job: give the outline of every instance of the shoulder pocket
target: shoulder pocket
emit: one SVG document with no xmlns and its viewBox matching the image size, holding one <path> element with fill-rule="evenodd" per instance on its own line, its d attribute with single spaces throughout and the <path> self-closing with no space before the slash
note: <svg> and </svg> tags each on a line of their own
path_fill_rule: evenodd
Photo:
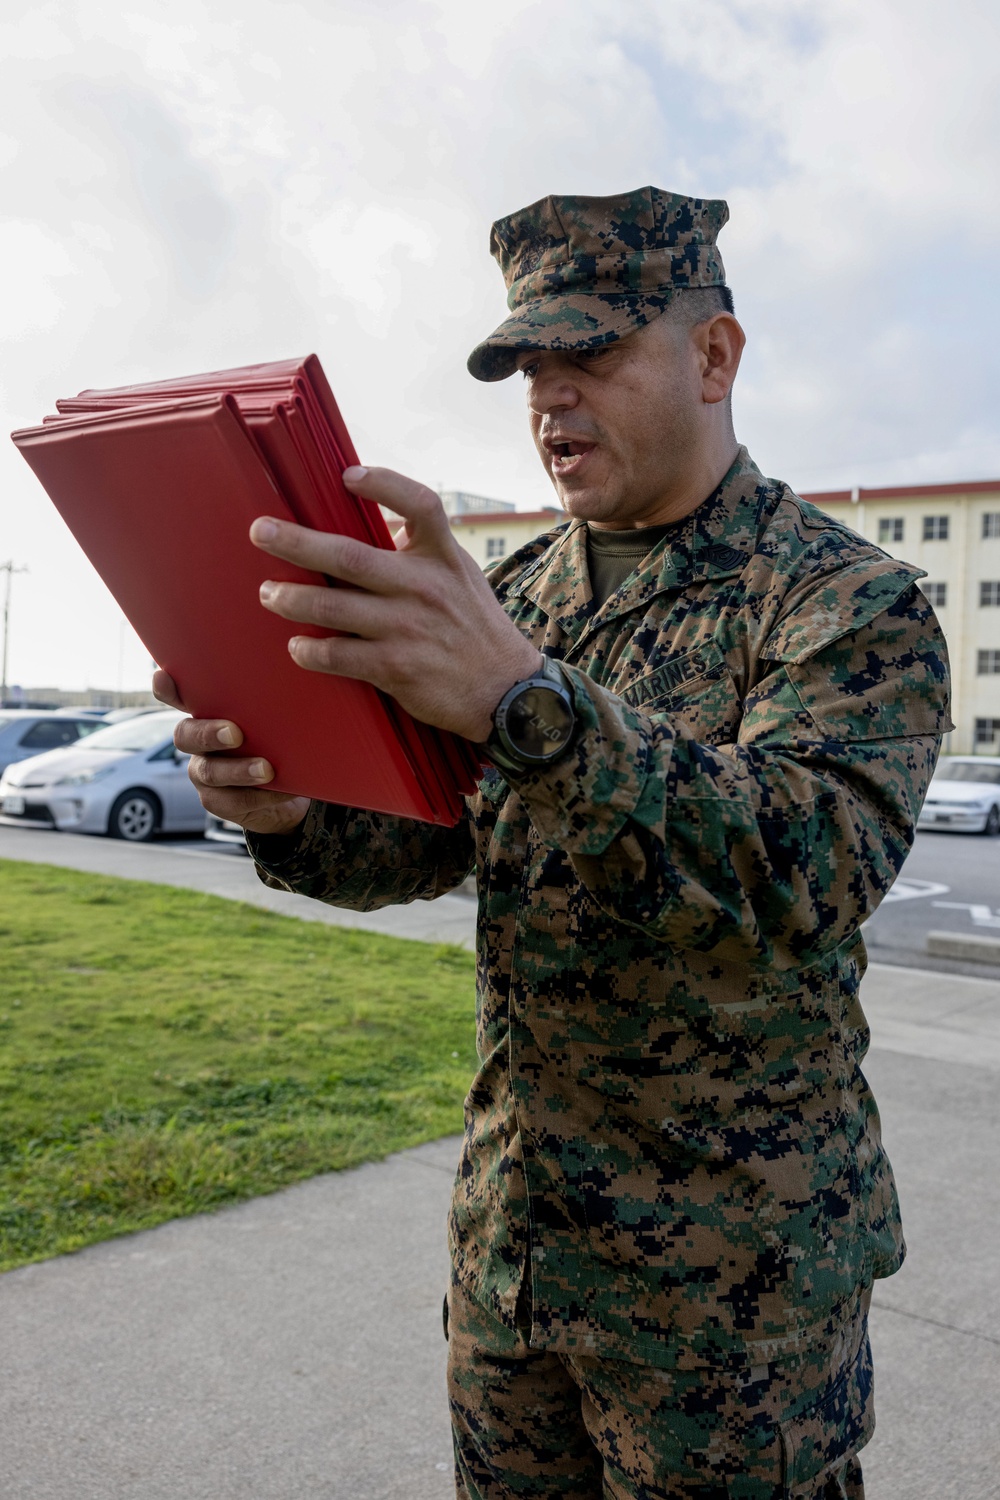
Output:
<svg viewBox="0 0 1000 1500">
<path fill-rule="evenodd" d="M 886 558 L 882 561 L 865 558 L 849 567 L 838 570 L 819 582 L 809 580 L 808 592 L 792 602 L 760 650 L 761 659 L 786 663 L 802 663 L 839 639 L 868 625 L 888 609 L 912 587 L 917 578 L 926 576 L 922 570 Z"/>
<path fill-rule="evenodd" d="M 844 742 L 941 735 L 953 727 L 949 714 L 949 678 L 946 645 L 932 610 L 918 590 L 910 587 L 873 619 L 827 642 L 820 650 L 782 663 L 800 703 L 826 737 Z"/>
</svg>

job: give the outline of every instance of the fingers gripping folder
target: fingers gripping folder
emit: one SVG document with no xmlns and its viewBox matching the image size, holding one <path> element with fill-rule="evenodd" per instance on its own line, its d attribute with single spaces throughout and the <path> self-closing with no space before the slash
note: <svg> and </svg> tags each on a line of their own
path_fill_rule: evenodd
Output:
<svg viewBox="0 0 1000 1500">
<path fill-rule="evenodd" d="M 323 584 L 321 576 L 262 554 L 248 539 L 253 518 L 264 513 L 391 550 L 394 544 L 377 506 L 347 492 L 341 471 L 359 461 L 316 356 L 83 394 L 56 403 L 58 414 L 11 436 L 151 654 L 172 676 L 193 716 L 232 719 L 246 736 L 239 755 L 261 755 L 275 767 L 271 789 L 447 825 L 456 823 L 481 771 L 470 743 L 413 719 L 394 700 L 365 682 L 301 670 L 287 653 L 290 625 L 261 607 L 257 590 L 264 578 Z M 296 626 L 296 634 L 327 635 L 320 627 Z"/>
</svg>

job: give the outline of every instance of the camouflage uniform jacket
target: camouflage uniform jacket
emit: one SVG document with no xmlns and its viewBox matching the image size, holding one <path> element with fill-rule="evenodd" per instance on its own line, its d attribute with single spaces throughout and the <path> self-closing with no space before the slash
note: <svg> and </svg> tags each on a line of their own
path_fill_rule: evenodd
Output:
<svg viewBox="0 0 1000 1500">
<path fill-rule="evenodd" d="M 904 1254 L 894 1184 L 861 1062 L 870 1039 L 857 994 L 866 959 L 859 926 L 890 887 L 903 862 L 948 718 L 945 643 L 911 569 L 758 473 L 743 449 L 718 490 L 596 611 L 589 591 L 584 524 L 566 521 L 501 563 L 491 575 L 500 601 L 527 637 L 565 664 L 581 726 L 573 747 L 553 766 L 512 781 L 489 768 L 465 820 L 452 830 L 314 803 L 299 836 L 250 842 L 264 880 L 358 911 L 441 895 L 476 870 L 479 886 L 477 1016 L 479 1068 L 466 1102 L 466 1131 L 449 1224 L 454 1277 L 511 1328 L 524 1278 L 534 1345 L 669 1367 L 754 1364 L 836 1336 L 872 1279 L 895 1271 Z"/>
</svg>

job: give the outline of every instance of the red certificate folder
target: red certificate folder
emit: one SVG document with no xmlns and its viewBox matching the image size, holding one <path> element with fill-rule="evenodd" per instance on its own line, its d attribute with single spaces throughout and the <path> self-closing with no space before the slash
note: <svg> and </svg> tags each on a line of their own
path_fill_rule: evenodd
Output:
<svg viewBox="0 0 1000 1500">
<path fill-rule="evenodd" d="M 240 725 L 246 738 L 239 754 L 262 755 L 275 767 L 272 789 L 448 825 L 455 824 L 479 774 L 479 760 L 469 743 L 413 719 L 396 702 L 367 683 L 304 671 L 288 655 L 290 634 L 326 635 L 321 628 L 288 624 L 261 607 L 257 589 L 266 577 L 323 584 L 321 577 L 263 554 L 249 542 L 248 529 L 255 516 L 272 515 L 390 549 L 394 546 L 379 509 L 347 492 L 340 475 L 357 457 L 318 359 L 312 357 L 82 395 L 57 402 L 58 415 L 11 436 L 155 660 L 170 673 L 195 717 L 227 717 Z"/>
</svg>

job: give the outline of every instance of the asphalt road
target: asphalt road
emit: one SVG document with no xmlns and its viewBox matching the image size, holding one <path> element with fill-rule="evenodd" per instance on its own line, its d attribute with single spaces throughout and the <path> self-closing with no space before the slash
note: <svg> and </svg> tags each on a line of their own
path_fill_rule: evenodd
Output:
<svg viewBox="0 0 1000 1500">
<path fill-rule="evenodd" d="M 986 966 L 930 960 L 925 953 L 925 942 L 928 931 L 944 931 L 995 937 L 1000 943 L 1000 840 L 976 835 L 930 831 L 917 833 L 914 847 L 894 888 L 864 928 L 865 937 L 873 960 L 983 975 Z"/>
</svg>

